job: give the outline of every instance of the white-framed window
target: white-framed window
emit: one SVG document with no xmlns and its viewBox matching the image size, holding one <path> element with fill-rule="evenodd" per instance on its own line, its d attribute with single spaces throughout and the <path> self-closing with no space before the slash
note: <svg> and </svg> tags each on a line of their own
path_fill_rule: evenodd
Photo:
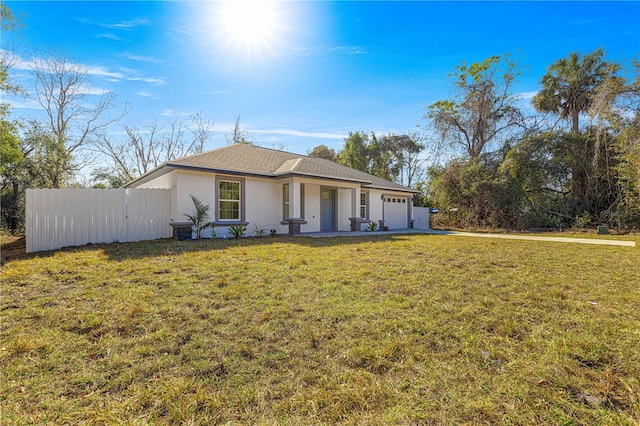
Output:
<svg viewBox="0 0 640 426">
<path fill-rule="evenodd" d="M 222 179 L 218 181 L 218 219 L 221 221 L 237 221 L 241 220 L 241 181 L 223 180 Z"/>
<path fill-rule="evenodd" d="M 360 195 L 360 217 L 364 219 L 368 218 L 367 217 L 367 209 L 368 193 L 366 192 L 361 192 Z"/>
</svg>

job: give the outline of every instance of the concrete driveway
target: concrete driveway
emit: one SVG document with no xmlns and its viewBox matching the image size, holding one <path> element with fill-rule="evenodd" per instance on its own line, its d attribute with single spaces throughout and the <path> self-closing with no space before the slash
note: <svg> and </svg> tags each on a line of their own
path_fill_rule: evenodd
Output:
<svg viewBox="0 0 640 426">
<path fill-rule="evenodd" d="M 582 238 L 560 237 L 536 236 L 508 234 L 466 232 L 413 229 L 400 229 L 396 230 L 367 232 L 329 232 L 307 233 L 299 234 L 302 236 L 317 238 L 324 237 L 334 237 L 338 236 L 345 237 L 370 236 L 402 234 L 422 234 L 447 235 L 465 237 L 488 238 L 539 241 L 559 242 L 583 244 L 619 246 L 635 247 L 637 242 L 619 240 Z"/>
</svg>

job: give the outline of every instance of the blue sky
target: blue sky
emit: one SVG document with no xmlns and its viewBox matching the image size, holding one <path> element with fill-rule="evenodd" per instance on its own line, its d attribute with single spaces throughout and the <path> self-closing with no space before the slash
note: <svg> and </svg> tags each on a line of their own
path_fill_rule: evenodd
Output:
<svg viewBox="0 0 640 426">
<path fill-rule="evenodd" d="M 26 25 L 15 34 L 2 34 L 3 49 L 13 43 L 22 59 L 49 47 L 67 51 L 75 62 L 88 66 L 92 78 L 88 93 L 114 92 L 119 102 L 131 105 L 128 115 L 120 124 L 133 125 L 187 116 L 199 112 L 215 123 L 210 148 L 222 146 L 237 114 L 257 144 L 268 147 L 282 143 L 288 150 L 302 154 L 322 143 L 339 150 L 348 131 L 411 133 L 421 121 L 425 106 L 451 94 L 449 74 L 463 60 L 469 63 L 509 52 L 524 68 L 515 90 L 527 99 L 539 88 L 538 82 L 551 63 L 575 50 L 584 54 L 603 47 L 609 60 L 630 65 L 632 58 L 640 58 L 640 2 L 276 2 L 268 13 L 261 10 L 258 18 L 251 16 L 257 4 L 245 4 L 239 13 L 245 22 L 232 24 L 226 2 L 182 1 L 105 1 L 101 2 L 7 1 L 8 6 Z M 16 116 L 39 114 L 30 101 L 16 100 Z M 262 32 L 252 35 L 243 26 L 248 19 L 263 19 L 253 24 Z M 14 70 L 26 78 L 26 70 Z"/>
</svg>

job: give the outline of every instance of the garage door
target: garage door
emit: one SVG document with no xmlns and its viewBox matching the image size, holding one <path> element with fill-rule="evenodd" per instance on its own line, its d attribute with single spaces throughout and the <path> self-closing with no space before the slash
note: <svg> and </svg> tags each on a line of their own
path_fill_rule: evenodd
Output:
<svg viewBox="0 0 640 426">
<path fill-rule="evenodd" d="M 407 220 L 408 214 L 408 198 L 386 197 L 384 207 L 385 225 L 389 227 L 389 229 L 397 229 L 408 228 Z"/>
</svg>

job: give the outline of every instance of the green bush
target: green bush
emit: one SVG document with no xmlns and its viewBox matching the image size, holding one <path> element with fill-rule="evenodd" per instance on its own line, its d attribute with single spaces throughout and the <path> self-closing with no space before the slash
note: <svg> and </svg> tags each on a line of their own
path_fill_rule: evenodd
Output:
<svg viewBox="0 0 640 426">
<path fill-rule="evenodd" d="M 247 225 L 231 225 L 228 229 L 229 232 L 234 238 L 238 239 L 242 237 L 246 234 L 247 230 Z"/>
</svg>

